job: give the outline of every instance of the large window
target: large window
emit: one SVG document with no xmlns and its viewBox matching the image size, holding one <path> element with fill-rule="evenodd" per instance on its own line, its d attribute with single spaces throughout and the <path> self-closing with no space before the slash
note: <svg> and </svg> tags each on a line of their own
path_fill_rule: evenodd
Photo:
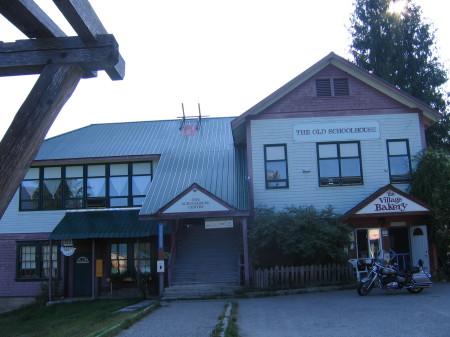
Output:
<svg viewBox="0 0 450 337">
<path fill-rule="evenodd" d="M 152 162 L 135 162 L 133 163 L 119 163 L 88 165 L 38 167 L 30 168 L 21 184 L 20 193 L 20 210 L 43 210 L 118 207 L 141 206 L 145 197 L 148 192 L 152 178 Z"/>
<path fill-rule="evenodd" d="M 265 151 L 265 170 L 266 188 L 270 189 L 281 188 L 287 188 L 288 186 L 287 156 L 286 145 L 284 144 L 279 144 L 277 145 L 265 145 L 264 149 Z"/>
<path fill-rule="evenodd" d="M 411 177 L 411 173 L 410 156 L 408 140 L 387 140 L 387 147 L 389 164 L 390 180 L 391 183 L 408 183 Z"/>
<path fill-rule="evenodd" d="M 125 273 L 126 271 L 151 273 L 151 244 L 148 242 L 130 243 L 132 242 L 125 243 L 111 243 L 111 274 Z"/>
<path fill-rule="evenodd" d="M 319 186 L 361 185 L 363 181 L 361 165 L 360 146 L 359 142 L 340 142 L 336 143 L 318 143 L 317 146 L 318 159 L 319 175 Z"/>
<path fill-rule="evenodd" d="M 32 242 L 17 242 L 17 269 L 16 276 L 18 280 L 39 280 L 48 279 L 51 271 L 53 279 L 59 276 L 58 259 L 58 245 L 52 245 L 50 251 L 50 244 L 46 241 L 36 241 Z"/>
</svg>

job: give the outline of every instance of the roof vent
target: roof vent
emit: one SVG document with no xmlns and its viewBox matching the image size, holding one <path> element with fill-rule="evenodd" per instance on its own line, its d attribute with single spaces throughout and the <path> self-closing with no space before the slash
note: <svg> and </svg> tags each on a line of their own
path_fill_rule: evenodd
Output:
<svg viewBox="0 0 450 337">
<path fill-rule="evenodd" d="M 334 95 L 337 96 L 349 96 L 349 88 L 348 79 L 346 78 L 339 78 L 337 79 L 333 79 L 334 87 Z"/>
<path fill-rule="evenodd" d="M 316 82 L 316 86 L 317 96 L 320 97 L 329 97 L 332 95 L 331 92 L 331 86 L 330 79 L 317 79 Z"/>
</svg>

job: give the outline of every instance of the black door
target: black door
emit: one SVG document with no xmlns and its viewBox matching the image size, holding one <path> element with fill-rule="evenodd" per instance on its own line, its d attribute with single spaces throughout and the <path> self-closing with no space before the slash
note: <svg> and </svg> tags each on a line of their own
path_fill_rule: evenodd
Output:
<svg viewBox="0 0 450 337">
<path fill-rule="evenodd" d="M 92 285 L 91 275 L 92 271 L 91 258 L 88 254 L 75 254 L 74 260 L 73 293 L 75 297 L 82 296 L 92 296 L 92 291 L 91 293 Z"/>
</svg>

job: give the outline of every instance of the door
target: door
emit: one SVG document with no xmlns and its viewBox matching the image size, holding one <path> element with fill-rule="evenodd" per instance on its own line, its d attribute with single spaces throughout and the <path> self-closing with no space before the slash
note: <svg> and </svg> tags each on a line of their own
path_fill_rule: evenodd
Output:
<svg viewBox="0 0 450 337">
<path fill-rule="evenodd" d="M 429 258 L 428 249 L 427 230 L 426 226 L 414 226 L 410 228 L 411 255 L 411 262 L 413 266 L 418 266 L 420 258 L 423 262 L 425 267 L 429 270 Z"/>
<path fill-rule="evenodd" d="M 74 261 L 73 289 L 73 293 L 74 297 L 85 296 L 93 296 L 91 291 L 92 287 L 92 282 L 91 278 L 92 268 L 90 256 L 87 254 L 75 254 Z"/>
</svg>

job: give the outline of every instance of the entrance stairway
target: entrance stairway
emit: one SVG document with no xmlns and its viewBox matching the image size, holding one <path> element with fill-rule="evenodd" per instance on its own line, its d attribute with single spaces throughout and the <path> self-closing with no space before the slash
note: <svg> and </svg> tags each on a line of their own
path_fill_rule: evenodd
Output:
<svg viewBox="0 0 450 337">
<path fill-rule="evenodd" d="M 228 228 L 216 229 L 205 229 L 204 226 L 196 225 L 188 225 L 183 228 L 180 237 L 172 282 L 172 286 L 164 291 L 164 299 L 213 297 L 215 296 L 232 295 L 241 288 L 238 284 L 238 258 L 239 254 L 238 241 L 238 236 L 236 230 Z"/>
</svg>

